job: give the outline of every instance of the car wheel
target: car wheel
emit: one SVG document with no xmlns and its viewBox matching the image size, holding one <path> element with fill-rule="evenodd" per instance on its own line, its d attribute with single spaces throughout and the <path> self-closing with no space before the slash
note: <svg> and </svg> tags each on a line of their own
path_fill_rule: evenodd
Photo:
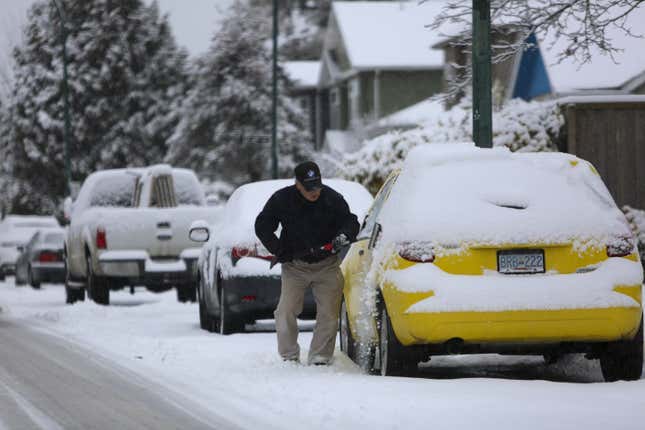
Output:
<svg viewBox="0 0 645 430">
<path fill-rule="evenodd" d="M 225 296 L 226 296 L 225 292 L 226 288 L 224 283 L 221 279 L 219 282 L 220 286 L 219 290 L 220 292 L 219 301 L 220 303 L 218 327 L 219 325 L 219 334 L 226 335 L 244 331 L 244 324 L 240 322 L 238 317 L 230 310 L 226 302 Z"/>
<path fill-rule="evenodd" d="M 201 329 L 205 330 L 209 332 L 219 332 L 218 320 L 209 314 L 206 303 L 204 301 L 205 299 L 203 295 L 203 286 L 198 287 L 199 313 L 200 325 Z"/>
<path fill-rule="evenodd" d="M 356 347 L 354 338 L 353 338 L 349 324 L 349 322 L 346 305 L 344 298 L 343 297 L 341 304 L 339 319 L 339 329 L 340 347 L 341 351 L 345 353 L 353 362 L 356 358 Z"/>
<path fill-rule="evenodd" d="M 0 282 L 3 281 L 5 281 L 5 274 L 1 272 L 0 273 Z"/>
<path fill-rule="evenodd" d="M 87 284 L 88 297 L 98 304 L 105 305 L 109 305 L 109 298 L 110 292 L 106 280 L 97 276 L 93 273 L 91 257 L 88 255 L 86 260 L 87 276 L 86 286 Z"/>
<path fill-rule="evenodd" d="M 634 338 L 630 340 L 613 342 L 608 345 L 606 351 L 600 356 L 600 363 L 603 376 L 606 382 L 612 382 L 622 380 L 632 381 L 640 379 L 643 368 L 643 320 L 641 316 L 640 326 Z"/>
<path fill-rule="evenodd" d="M 401 376 L 411 374 L 416 369 L 417 364 L 407 352 L 406 348 L 399 342 L 395 335 L 387 309 L 383 300 L 381 299 L 378 306 L 379 312 L 379 318 L 377 326 L 379 331 L 379 342 L 376 354 L 374 366 L 380 375 L 385 376 Z"/>
<path fill-rule="evenodd" d="M 177 300 L 180 302 L 196 302 L 196 290 L 195 285 L 189 284 L 182 285 L 176 286 L 177 296 Z"/>
<path fill-rule="evenodd" d="M 31 266 L 29 266 L 28 270 L 27 279 L 28 283 L 32 288 L 36 289 L 40 289 L 41 285 L 41 284 L 40 280 L 36 277 L 35 277 Z"/>
</svg>

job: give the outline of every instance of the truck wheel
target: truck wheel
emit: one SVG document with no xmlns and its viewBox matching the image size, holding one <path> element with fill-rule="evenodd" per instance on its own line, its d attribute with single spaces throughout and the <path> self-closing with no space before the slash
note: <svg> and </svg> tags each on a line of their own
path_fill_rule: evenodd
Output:
<svg viewBox="0 0 645 430">
<path fill-rule="evenodd" d="M 379 329 L 379 344 L 376 352 L 378 365 L 379 374 L 383 376 L 401 376 L 411 374 L 417 368 L 417 363 L 413 361 L 411 354 L 408 354 L 406 349 L 398 340 L 394 332 L 388 312 L 383 299 L 379 299 L 379 320 L 377 326 Z"/>
<path fill-rule="evenodd" d="M 87 259 L 87 279 L 86 283 L 88 292 L 88 295 L 95 303 L 103 305 L 109 305 L 109 299 L 110 291 L 106 280 L 95 275 L 93 271 L 91 258 L 88 254 Z"/>
<path fill-rule="evenodd" d="M 634 338 L 630 340 L 613 342 L 608 345 L 607 350 L 600 356 L 600 363 L 603 376 L 606 382 L 612 382 L 620 380 L 624 380 L 631 381 L 640 379 L 643 368 L 643 320 L 641 316 L 640 326 Z"/>
<path fill-rule="evenodd" d="M 355 361 L 356 355 L 356 347 L 354 338 L 353 338 L 349 324 L 349 322 L 346 305 L 344 298 L 343 297 L 341 304 L 339 319 L 339 329 L 340 349 L 353 361 Z"/>
<path fill-rule="evenodd" d="M 41 283 L 39 279 L 35 277 L 34 276 L 31 266 L 29 266 L 28 271 L 28 283 L 32 288 L 36 289 L 40 289 L 41 285 Z"/>
<path fill-rule="evenodd" d="M 195 285 L 189 284 L 182 285 L 176 286 L 177 296 L 177 300 L 180 302 L 196 302 L 196 290 Z"/>
<path fill-rule="evenodd" d="M 238 316 L 231 312 L 226 302 L 225 295 L 225 287 L 224 282 L 220 280 L 220 305 L 219 320 L 218 324 L 219 328 L 219 334 L 226 335 L 244 331 L 244 323 L 240 321 Z"/>
</svg>

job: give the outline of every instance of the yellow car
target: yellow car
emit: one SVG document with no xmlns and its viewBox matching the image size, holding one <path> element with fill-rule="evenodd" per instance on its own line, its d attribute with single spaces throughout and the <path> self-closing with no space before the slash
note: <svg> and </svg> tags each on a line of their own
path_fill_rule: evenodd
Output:
<svg viewBox="0 0 645 430">
<path fill-rule="evenodd" d="M 394 172 L 383 185 L 365 219 L 357 241 L 352 245 L 341 265 L 345 280 L 340 319 L 340 347 L 357 363 L 362 357 L 372 371 L 385 375 L 404 374 L 433 355 L 477 353 L 539 354 L 551 360 L 567 353 L 585 353 L 589 359 L 599 359 L 606 381 L 640 379 L 643 363 L 642 283 L 643 273 L 632 232 L 592 164 L 572 155 L 559 153 L 512 153 L 505 149 L 481 149 L 468 144 L 423 145 L 411 150 L 400 171 Z"/>
</svg>

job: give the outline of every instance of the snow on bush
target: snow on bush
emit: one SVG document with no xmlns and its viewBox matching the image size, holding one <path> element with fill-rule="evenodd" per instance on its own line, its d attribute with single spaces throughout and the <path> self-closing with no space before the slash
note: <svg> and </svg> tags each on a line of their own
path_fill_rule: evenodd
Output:
<svg viewBox="0 0 645 430">
<path fill-rule="evenodd" d="M 339 164 L 343 166 L 344 177 L 363 183 L 371 192 L 375 193 L 390 173 L 400 167 L 409 150 L 417 145 L 431 143 L 447 143 L 472 141 L 472 122 L 470 105 L 460 104 L 445 112 L 428 117 L 419 127 L 408 131 L 393 131 L 365 142 L 363 148 L 357 152 L 344 156 Z M 555 101 L 539 102 L 526 102 L 518 99 L 509 101 L 502 109 L 493 115 L 493 146 L 506 146 L 512 151 L 525 152 L 542 152 L 557 151 L 558 142 L 562 135 L 561 130 L 564 124 L 564 117 Z"/>
<path fill-rule="evenodd" d="M 641 260 L 645 261 L 645 210 L 636 209 L 629 206 L 624 206 L 622 209 L 637 239 L 638 247 L 641 258 Z"/>
</svg>

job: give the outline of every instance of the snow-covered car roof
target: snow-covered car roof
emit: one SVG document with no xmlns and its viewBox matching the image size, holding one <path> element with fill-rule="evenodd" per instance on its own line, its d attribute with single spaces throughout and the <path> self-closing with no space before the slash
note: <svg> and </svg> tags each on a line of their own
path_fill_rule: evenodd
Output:
<svg viewBox="0 0 645 430">
<path fill-rule="evenodd" d="M 236 189 L 227 202 L 220 222 L 213 232 L 215 242 L 221 246 L 229 246 L 255 243 L 259 240 L 255 236 L 254 224 L 256 218 L 272 194 L 280 189 L 294 184 L 294 179 L 285 179 L 281 180 L 270 180 L 251 183 L 243 185 Z M 361 220 L 371 205 L 373 200 L 372 196 L 361 184 L 341 179 L 323 179 L 323 183 L 343 195 L 353 213 Z"/>
<path fill-rule="evenodd" d="M 29 215 L 25 216 L 19 215 L 10 215 L 2 220 L 2 224 L 7 228 L 11 229 L 16 228 L 27 228 L 50 227 L 58 227 L 60 226 L 57 220 L 52 216 L 33 216 Z"/>
<path fill-rule="evenodd" d="M 379 221 L 383 227 L 383 239 L 396 242 L 416 240 L 447 244 L 472 243 L 489 245 L 515 243 L 585 243 L 592 240 L 605 240 L 619 236 L 632 236 L 625 218 L 615 204 L 609 192 L 591 164 L 572 155 L 561 153 L 512 153 L 506 148 L 482 149 L 470 144 L 420 145 L 409 152 L 401 172 L 379 217 Z"/>
</svg>

